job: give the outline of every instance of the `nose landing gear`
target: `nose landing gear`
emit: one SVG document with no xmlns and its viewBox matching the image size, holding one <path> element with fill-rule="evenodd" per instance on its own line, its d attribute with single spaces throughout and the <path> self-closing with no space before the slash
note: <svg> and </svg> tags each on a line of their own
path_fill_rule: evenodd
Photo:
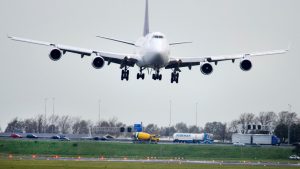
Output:
<svg viewBox="0 0 300 169">
<path fill-rule="evenodd" d="M 162 74 L 159 73 L 159 70 L 157 70 L 155 74 L 152 74 L 152 79 L 155 80 L 162 80 Z"/>
</svg>

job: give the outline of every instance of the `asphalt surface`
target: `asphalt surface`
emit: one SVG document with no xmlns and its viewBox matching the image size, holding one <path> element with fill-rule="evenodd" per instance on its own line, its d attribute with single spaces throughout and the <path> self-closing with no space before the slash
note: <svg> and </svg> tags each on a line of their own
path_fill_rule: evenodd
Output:
<svg viewBox="0 0 300 169">
<path fill-rule="evenodd" d="M 239 161 L 202 161 L 178 159 L 150 159 L 152 158 L 144 159 L 129 159 L 125 158 L 121 159 L 117 158 L 102 158 L 104 157 L 96 158 L 87 158 L 81 157 L 79 156 L 75 158 L 73 157 L 61 157 L 55 156 L 51 157 L 33 156 L 19 156 L 11 157 L 13 156 L 9 157 L 8 158 L 8 159 L 29 160 L 51 160 L 56 161 L 54 160 L 61 161 L 88 161 L 109 162 L 119 162 L 140 163 L 157 163 L 178 164 L 198 164 L 219 165 L 229 165 L 250 166 L 265 166 L 296 167 L 300 167 L 300 160 L 299 162 L 295 161 L 295 163 L 279 162 L 261 162 Z"/>
</svg>

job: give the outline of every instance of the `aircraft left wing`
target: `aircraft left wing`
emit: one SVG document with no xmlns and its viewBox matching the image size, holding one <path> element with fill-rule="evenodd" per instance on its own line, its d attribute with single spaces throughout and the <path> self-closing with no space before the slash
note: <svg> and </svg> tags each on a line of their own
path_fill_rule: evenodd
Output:
<svg viewBox="0 0 300 169">
<path fill-rule="evenodd" d="M 132 54 L 124 54 L 107 52 L 89 49 L 81 48 L 65 45 L 47 42 L 28 39 L 17 37 L 8 36 L 11 40 L 23 42 L 40 45 L 47 46 L 49 46 L 55 49 L 61 50 L 64 55 L 67 52 L 78 54 L 80 54 L 82 58 L 85 56 L 91 56 L 93 53 L 94 55 L 103 57 L 104 60 L 108 62 L 108 64 L 113 63 L 119 64 L 122 66 L 129 66 L 133 67 L 137 61 L 139 57 L 139 56 Z"/>
<path fill-rule="evenodd" d="M 227 55 L 213 56 L 193 57 L 174 57 L 170 58 L 169 64 L 166 67 L 166 69 L 177 68 L 183 67 L 187 67 L 191 68 L 193 66 L 200 65 L 200 63 L 209 62 L 213 62 L 216 64 L 221 61 L 225 61 L 230 60 L 234 62 L 235 60 L 240 59 L 251 59 L 251 57 L 262 56 L 279 54 L 283 54 L 289 51 L 289 47 L 288 49 L 276 50 L 261 52 L 249 53 L 241 54 Z"/>
</svg>

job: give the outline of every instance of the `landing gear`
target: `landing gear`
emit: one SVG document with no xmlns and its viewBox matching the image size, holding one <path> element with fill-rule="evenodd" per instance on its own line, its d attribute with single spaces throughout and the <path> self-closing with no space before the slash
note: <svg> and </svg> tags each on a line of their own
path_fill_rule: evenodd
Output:
<svg viewBox="0 0 300 169">
<path fill-rule="evenodd" d="M 152 74 L 152 79 L 155 80 L 162 80 L 162 74 L 159 74 L 159 70 L 157 70 L 155 74 Z"/>
<path fill-rule="evenodd" d="M 125 80 L 124 79 L 128 81 L 129 79 L 129 70 L 125 67 L 124 71 L 123 69 L 121 75 L 121 80 Z"/>
<path fill-rule="evenodd" d="M 140 73 L 137 73 L 137 79 L 141 78 L 143 81 L 145 77 L 145 74 L 141 72 L 145 69 L 141 68 L 140 69 Z"/>
<path fill-rule="evenodd" d="M 180 74 L 175 72 L 177 71 L 173 71 L 171 75 L 171 83 L 175 82 L 178 83 L 179 75 Z"/>
</svg>

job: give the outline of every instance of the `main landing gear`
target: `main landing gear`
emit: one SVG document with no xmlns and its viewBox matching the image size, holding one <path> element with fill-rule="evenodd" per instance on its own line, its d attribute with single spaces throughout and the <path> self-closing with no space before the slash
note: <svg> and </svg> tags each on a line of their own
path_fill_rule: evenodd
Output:
<svg viewBox="0 0 300 169">
<path fill-rule="evenodd" d="M 180 74 L 175 71 L 177 70 L 174 70 L 171 74 L 171 83 L 175 82 L 178 83 L 179 75 Z"/>
<path fill-rule="evenodd" d="M 140 79 L 140 77 L 143 81 L 145 77 L 145 74 L 142 72 L 144 69 L 145 68 L 140 68 L 140 73 L 137 73 L 137 79 Z"/>
<path fill-rule="evenodd" d="M 159 73 L 159 70 L 157 70 L 155 74 L 152 74 L 152 79 L 155 80 L 162 80 L 162 74 Z"/>
<path fill-rule="evenodd" d="M 122 70 L 121 75 L 121 80 L 125 80 L 124 79 L 128 81 L 129 79 L 129 71 L 126 66 L 125 69 Z"/>
</svg>

